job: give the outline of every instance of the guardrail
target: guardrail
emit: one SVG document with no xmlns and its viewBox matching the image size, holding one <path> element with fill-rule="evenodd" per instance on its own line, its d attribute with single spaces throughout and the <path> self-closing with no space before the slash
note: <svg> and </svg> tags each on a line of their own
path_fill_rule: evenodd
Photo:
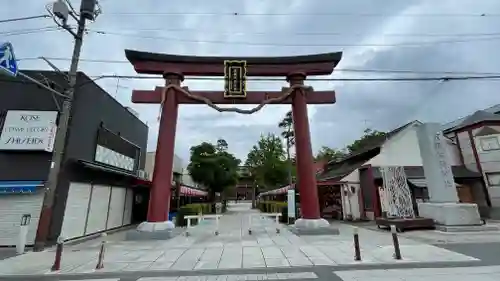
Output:
<svg viewBox="0 0 500 281">
<path fill-rule="evenodd" d="M 280 228 L 279 219 L 282 215 L 282 213 L 260 213 L 256 214 L 250 214 L 249 217 L 249 223 L 248 234 L 251 235 L 252 235 L 252 222 L 254 217 L 259 217 L 259 219 L 270 218 L 275 218 L 276 228 L 276 233 L 280 234 Z"/>
<path fill-rule="evenodd" d="M 187 222 L 186 229 L 186 233 L 185 231 L 186 236 L 190 236 L 190 230 L 192 227 L 191 220 L 194 219 L 198 219 L 198 224 L 200 224 L 203 220 L 208 219 L 215 219 L 216 223 L 216 228 L 214 233 L 216 236 L 219 235 L 219 221 L 221 216 L 222 218 L 222 214 L 212 214 L 204 215 L 200 214 L 198 215 L 192 215 L 184 216 L 184 218 Z"/>
</svg>

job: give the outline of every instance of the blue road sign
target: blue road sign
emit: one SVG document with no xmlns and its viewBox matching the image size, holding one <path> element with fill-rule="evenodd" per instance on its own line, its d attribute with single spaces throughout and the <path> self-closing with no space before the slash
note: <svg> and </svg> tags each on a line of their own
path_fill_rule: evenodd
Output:
<svg viewBox="0 0 500 281">
<path fill-rule="evenodd" d="M 13 48 L 11 44 L 11 43 L 6 42 L 8 43 L 3 43 L 0 47 L 0 71 L 1 71 L 10 76 L 17 76 L 18 72 L 18 68 L 16 59 L 15 57 Z"/>
</svg>

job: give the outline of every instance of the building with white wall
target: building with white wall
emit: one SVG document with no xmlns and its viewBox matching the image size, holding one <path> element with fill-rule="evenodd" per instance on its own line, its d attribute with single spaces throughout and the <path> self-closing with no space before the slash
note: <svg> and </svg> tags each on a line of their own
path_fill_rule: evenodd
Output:
<svg viewBox="0 0 500 281">
<path fill-rule="evenodd" d="M 459 161 L 469 169 L 474 171 L 480 173 L 487 187 L 487 198 L 491 206 L 490 217 L 500 218 L 500 115 L 492 113 L 492 111 L 496 112 L 500 109 L 498 105 L 487 110 L 480 110 L 466 117 L 461 119 L 459 123 L 455 122 L 453 126 L 448 126 L 444 133 L 456 142 L 458 150 Z"/>
<path fill-rule="evenodd" d="M 190 194 L 199 194 L 198 189 L 204 189 L 193 181 L 186 168 L 186 163 L 178 155 L 174 155 L 173 170 L 173 177 L 174 181 L 178 179 L 181 186 L 181 193 Z M 152 181 L 153 177 L 155 161 L 156 151 L 146 153 L 145 167 L 146 177 L 149 181 Z M 176 183 L 172 183 L 174 187 Z"/>
<path fill-rule="evenodd" d="M 337 162 L 329 163 L 322 174 L 318 175 L 318 181 L 329 182 L 332 188 L 340 188 L 342 196 L 342 209 L 344 219 L 373 219 L 381 215 L 384 198 L 380 196 L 383 192 L 382 178 L 380 168 L 387 166 L 403 166 L 410 186 L 412 190 L 415 201 L 428 199 L 427 189 L 416 129 L 421 123 L 417 121 L 413 121 L 390 132 L 383 138 L 374 141 L 372 145 L 361 152 L 351 155 Z M 484 209 L 489 207 L 488 193 L 482 180 L 481 174 L 465 165 L 460 159 L 460 148 L 453 140 L 447 139 L 448 160 L 452 168 L 459 197 L 462 202 L 474 202 Z"/>
</svg>

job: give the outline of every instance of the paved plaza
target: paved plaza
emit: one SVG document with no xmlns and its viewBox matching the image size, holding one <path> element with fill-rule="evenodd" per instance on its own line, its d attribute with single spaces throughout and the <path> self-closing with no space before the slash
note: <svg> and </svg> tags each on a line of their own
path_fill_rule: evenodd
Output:
<svg viewBox="0 0 500 281">
<path fill-rule="evenodd" d="M 215 237 L 215 221 L 206 221 L 191 229 L 189 238 L 183 235 L 164 241 L 121 241 L 110 234 L 105 256 L 104 269 L 95 270 L 100 242 L 95 240 L 65 247 L 60 274 L 102 273 L 111 272 L 164 271 L 181 272 L 202 270 L 230 270 L 309 267 L 314 266 L 371 265 L 382 265 L 416 263 L 463 262 L 479 261 L 477 258 L 414 240 L 401 237 L 400 241 L 403 260 L 398 261 L 393 258 L 393 249 L 391 235 L 387 232 L 375 231 L 363 228 L 359 228 L 362 256 L 362 261 L 354 261 L 354 253 L 352 240 L 353 226 L 342 224 L 333 225 L 341 230 L 339 235 L 298 237 L 282 226 L 282 233 L 276 234 L 276 225 L 272 220 L 255 217 L 252 222 L 253 235 L 248 234 L 249 216 L 258 212 L 250 209 L 249 203 L 238 203 L 229 207 L 229 212 L 221 218 L 219 229 L 220 235 Z M 54 249 L 36 253 L 32 252 L 12 258 L 0 261 L 0 274 L 5 275 L 54 274 L 49 272 L 54 259 Z"/>
</svg>

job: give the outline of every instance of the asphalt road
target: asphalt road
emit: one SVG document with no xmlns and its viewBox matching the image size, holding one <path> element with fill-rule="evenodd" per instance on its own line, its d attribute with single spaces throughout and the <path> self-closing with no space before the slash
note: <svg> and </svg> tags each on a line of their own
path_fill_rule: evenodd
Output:
<svg viewBox="0 0 500 281">
<path fill-rule="evenodd" d="M 445 244 L 438 244 L 434 246 L 457 252 L 462 254 L 480 259 L 482 263 L 486 263 L 492 265 L 500 265 L 500 242 L 492 242 L 490 243 L 467 243 L 459 244 L 455 243 Z"/>
<path fill-rule="evenodd" d="M 11 257 L 16 256 L 16 252 L 15 248 L 0 248 L 0 260 L 6 259 Z"/>
</svg>

